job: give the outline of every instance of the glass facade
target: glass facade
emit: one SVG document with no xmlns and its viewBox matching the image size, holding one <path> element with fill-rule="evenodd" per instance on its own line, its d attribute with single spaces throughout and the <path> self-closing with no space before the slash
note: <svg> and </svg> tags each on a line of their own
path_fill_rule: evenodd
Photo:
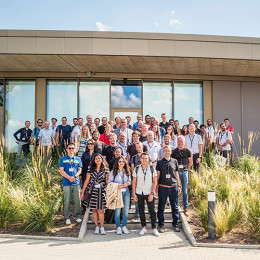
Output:
<svg viewBox="0 0 260 260">
<path fill-rule="evenodd" d="M 181 127 L 185 124 L 188 124 L 188 118 L 193 116 L 194 120 L 199 120 L 199 124 L 203 124 L 203 91 L 202 84 L 200 83 L 174 83 L 174 119 L 178 119 Z"/>
<path fill-rule="evenodd" d="M 139 81 L 127 81 L 129 82 L 112 81 L 111 88 L 111 107 L 141 107 L 142 103 L 142 97 L 141 82 Z"/>
<path fill-rule="evenodd" d="M 11 80 L 6 82 L 6 89 L 5 112 L 5 132 L 6 146 L 12 151 L 16 151 L 16 143 L 13 135 L 16 131 L 24 126 L 27 120 L 31 122 L 30 128 L 32 129 L 34 128 L 35 114 L 35 81 L 19 81 Z"/>
<path fill-rule="evenodd" d="M 79 117 L 82 117 L 85 121 L 87 114 L 92 115 L 93 121 L 95 117 L 99 118 L 105 117 L 109 118 L 110 109 L 109 90 L 109 82 L 102 82 L 80 81 L 79 90 Z"/>
<path fill-rule="evenodd" d="M 170 83 L 154 83 L 144 82 L 143 85 L 143 114 L 144 116 L 148 114 L 156 118 L 160 121 L 161 120 L 161 116 L 162 112 L 167 114 L 167 118 L 168 120 L 172 118 L 172 84 Z"/>
<path fill-rule="evenodd" d="M 4 102 L 4 89 L 3 80 L 0 80 L 0 138 L 4 131 L 4 106 L 3 108 Z"/>
<path fill-rule="evenodd" d="M 47 120 L 50 121 L 53 117 L 58 119 L 57 125 L 61 124 L 61 117 L 67 117 L 67 122 L 70 126 L 73 122 L 73 118 L 77 117 L 77 80 L 69 81 L 64 81 L 56 80 L 54 81 L 47 81 Z"/>
</svg>

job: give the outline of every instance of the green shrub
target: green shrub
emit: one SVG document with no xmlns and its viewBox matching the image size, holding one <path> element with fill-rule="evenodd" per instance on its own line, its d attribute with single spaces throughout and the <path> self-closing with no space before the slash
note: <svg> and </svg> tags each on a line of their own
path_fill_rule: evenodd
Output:
<svg viewBox="0 0 260 260">
<path fill-rule="evenodd" d="M 198 217 L 202 226 L 206 233 L 207 231 L 208 233 L 208 201 L 206 200 L 204 200 L 200 202 L 198 207 L 196 207 L 196 210 L 198 214 Z"/>
<path fill-rule="evenodd" d="M 260 170 L 260 166 L 259 159 L 257 157 L 247 154 L 246 154 L 241 157 L 234 163 L 234 167 L 243 172 L 248 172 L 250 175 L 253 172 L 259 172 Z"/>
</svg>

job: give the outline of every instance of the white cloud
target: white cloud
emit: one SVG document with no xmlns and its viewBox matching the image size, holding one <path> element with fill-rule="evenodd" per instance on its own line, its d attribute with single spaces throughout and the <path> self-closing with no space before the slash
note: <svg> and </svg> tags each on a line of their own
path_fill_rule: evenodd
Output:
<svg viewBox="0 0 260 260">
<path fill-rule="evenodd" d="M 9 95 L 14 96 L 19 92 L 23 91 L 22 90 L 21 86 L 19 85 L 15 85 L 11 91 L 9 91 Z"/>
<path fill-rule="evenodd" d="M 175 25 L 182 25 L 182 22 L 180 20 L 176 19 L 171 19 L 169 23 L 169 25 L 172 25 L 170 26 Z"/>
<path fill-rule="evenodd" d="M 190 97 L 186 91 L 185 92 L 185 88 L 175 88 L 175 95 L 177 98 L 178 102 L 187 101 L 191 101 L 190 98 Z"/>
<path fill-rule="evenodd" d="M 122 86 L 112 86 L 111 89 L 111 105 L 114 107 L 140 107 L 141 105 L 141 99 L 137 97 L 132 93 L 127 97 L 124 93 L 123 88 Z"/>
<path fill-rule="evenodd" d="M 106 25 L 101 22 L 96 22 L 96 26 L 99 32 L 100 31 L 108 31 L 112 28 L 111 27 Z"/>
<path fill-rule="evenodd" d="M 171 12 L 171 16 L 172 14 L 174 16 L 176 12 L 174 11 L 176 10 L 172 10 Z"/>
<path fill-rule="evenodd" d="M 159 23 L 157 22 L 156 22 L 153 24 L 157 27 L 159 27 Z"/>
</svg>

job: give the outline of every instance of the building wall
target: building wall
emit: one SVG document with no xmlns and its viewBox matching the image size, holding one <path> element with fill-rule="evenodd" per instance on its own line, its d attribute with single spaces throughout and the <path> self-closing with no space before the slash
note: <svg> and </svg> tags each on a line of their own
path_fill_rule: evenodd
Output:
<svg viewBox="0 0 260 260">
<path fill-rule="evenodd" d="M 260 100 L 259 102 L 260 94 L 260 83 L 244 82 L 242 82 L 242 92 L 243 96 L 242 100 L 243 104 L 243 135 L 245 143 L 244 148 L 248 148 L 249 141 L 248 136 L 250 131 L 256 132 L 260 132 L 260 118 L 259 114 L 260 108 Z M 259 138 L 253 142 L 252 148 L 252 152 L 257 152 L 258 156 L 260 153 L 260 140 Z"/>
<path fill-rule="evenodd" d="M 242 147 L 247 150 L 248 148 L 249 140 L 248 136 L 250 131 L 259 132 L 260 130 L 260 125 L 258 111 L 260 111 L 260 104 L 259 100 L 260 94 L 260 83 L 246 82 L 215 81 L 213 81 L 213 121 L 219 123 L 225 119 L 226 117 L 230 119 L 230 124 L 235 128 L 234 140 L 235 144 L 235 148 L 238 154 L 241 152 Z M 257 155 L 260 155 L 260 139 L 254 139 L 251 151 Z"/>
<path fill-rule="evenodd" d="M 240 86 L 240 82 L 218 81 L 213 81 L 213 121 L 219 124 L 226 118 L 230 118 L 230 123 L 234 128 L 235 132 L 233 138 L 235 146 L 235 154 L 240 154 L 240 148 L 239 135 L 241 136 L 242 131 L 241 110 L 242 108 L 241 103 Z"/>
</svg>

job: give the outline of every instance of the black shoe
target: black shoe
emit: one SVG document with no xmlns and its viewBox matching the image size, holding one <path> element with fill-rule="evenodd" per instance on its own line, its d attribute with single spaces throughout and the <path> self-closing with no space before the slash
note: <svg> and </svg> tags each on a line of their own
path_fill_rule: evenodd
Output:
<svg viewBox="0 0 260 260">
<path fill-rule="evenodd" d="M 160 233 L 164 233 L 164 228 L 162 227 L 158 227 L 158 232 Z"/>
<path fill-rule="evenodd" d="M 179 229 L 178 225 L 174 226 L 173 225 L 173 230 L 176 232 L 180 232 L 180 227 Z"/>
</svg>

